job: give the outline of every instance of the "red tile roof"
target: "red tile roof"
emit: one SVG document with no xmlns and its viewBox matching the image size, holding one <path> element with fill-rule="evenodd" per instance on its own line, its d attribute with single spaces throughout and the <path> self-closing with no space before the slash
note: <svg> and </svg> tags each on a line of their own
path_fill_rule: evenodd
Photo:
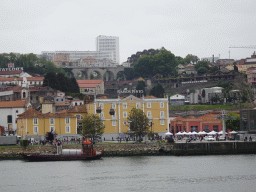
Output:
<svg viewBox="0 0 256 192">
<path fill-rule="evenodd" d="M 25 106 L 25 101 L 23 100 L 17 100 L 15 101 L 0 101 L 0 108 L 24 108 Z"/>
<path fill-rule="evenodd" d="M 98 86 L 98 84 L 79 84 L 81 83 L 78 84 L 80 88 L 94 88 Z"/>
<path fill-rule="evenodd" d="M 18 75 L 22 73 L 24 71 L 22 70 L 17 70 L 15 71 L 0 71 L 0 75 L 16 75 L 17 74 Z"/>
<path fill-rule="evenodd" d="M 55 106 L 69 106 L 69 104 L 63 103 L 57 103 L 59 104 L 55 104 Z"/>
<path fill-rule="evenodd" d="M 77 83 L 80 84 L 99 84 L 104 81 L 102 80 L 77 80 Z"/>
<path fill-rule="evenodd" d="M 85 105 L 81 105 L 79 106 L 75 106 L 69 110 L 67 111 L 70 113 L 80 113 L 78 112 L 83 113 L 87 113 L 87 109 Z"/>
<path fill-rule="evenodd" d="M 68 113 L 64 110 L 60 113 L 55 114 L 51 113 L 47 113 L 43 114 L 40 112 L 32 108 L 29 109 L 23 113 L 19 115 L 18 116 L 19 119 L 28 118 L 64 118 L 68 117 L 72 118 L 76 118 L 76 117 Z"/>
</svg>

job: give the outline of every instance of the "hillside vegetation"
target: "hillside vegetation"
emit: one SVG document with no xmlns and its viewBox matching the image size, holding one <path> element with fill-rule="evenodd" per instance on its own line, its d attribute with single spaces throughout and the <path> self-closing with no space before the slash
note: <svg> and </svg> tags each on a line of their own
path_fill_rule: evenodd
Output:
<svg viewBox="0 0 256 192">
<path fill-rule="evenodd" d="M 240 104 L 236 106 L 234 105 L 230 106 L 232 105 L 173 105 L 175 106 L 170 105 L 169 109 L 174 111 L 176 110 L 179 111 L 183 111 L 200 110 L 211 110 L 218 109 L 233 110 L 237 109 L 248 108 L 252 107 L 252 105 L 248 103 L 242 103 L 244 104 Z"/>
</svg>

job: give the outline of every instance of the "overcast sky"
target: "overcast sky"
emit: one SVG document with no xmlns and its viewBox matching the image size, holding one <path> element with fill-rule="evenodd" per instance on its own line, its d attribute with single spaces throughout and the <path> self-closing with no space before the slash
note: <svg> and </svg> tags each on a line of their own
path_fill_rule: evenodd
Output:
<svg viewBox="0 0 256 192">
<path fill-rule="evenodd" d="M 33 53 L 38 54 L 42 51 L 57 51 L 61 50 L 76 51 L 96 51 L 95 38 L 100 35 L 115 36 L 119 36 L 120 52 L 120 63 L 126 61 L 128 57 L 137 52 L 152 48 L 157 49 L 164 47 L 175 55 L 184 57 L 188 54 L 196 55 L 200 58 L 205 57 L 218 56 L 222 59 L 229 58 L 229 50 L 231 59 L 239 59 L 249 57 L 256 49 L 241 49 L 237 48 L 229 49 L 229 45 L 243 46 L 255 45 L 256 27 L 255 23 L 256 19 L 256 0 L 125 0 L 44 0 L 40 1 L 36 0 L 1 0 L 0 5 L 0 53 L 8 53 L 12 52 L 25 53 Z"/>
</svg>

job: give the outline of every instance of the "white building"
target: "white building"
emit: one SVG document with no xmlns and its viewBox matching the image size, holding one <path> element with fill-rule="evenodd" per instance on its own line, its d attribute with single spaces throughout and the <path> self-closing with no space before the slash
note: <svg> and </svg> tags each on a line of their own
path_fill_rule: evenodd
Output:
<svg viewBox="0 0 256 192">
<path fill-rule="evenodd" d="M 111 52 L 103 51 L 42 51 L 41 54 L 49 60 L 53 62 L 54 62 L 54 55 L 57 54 L 61 54 L 59 53 L 65 54 L 69 54 L 69 61 L 74 61 L 83 58 L 89 57 L 93 57 L 93 58 L 101 60 L 106 59 L 112 60 L 113 57 Z"/>
<path fill-rule="evenodd" d="M 0 125 L 4 127 L 6 132 L 8 131 L 8 134 L 11 134 L 16 135 L 17 129 L 17 125 L 16 120 L 18 117 L 18 115 L 23 113 L 28 106 L 30 104 L 26 104 L 26 102 L 21 100 L 16 100 L 18 101 L 0 101 Z"/>
<path fill-rule="evenodd" d="M 185 96 L 178 94 L 174 94 L 176 95 L 170 96 L 170 105 L 184 105 L 185 103 Z"/>
<path fill-rule="evenodd" d="M 96 38 L 96 50 L 99 51 L 106 52 L 110 52 L 112 54 L 112 58 L 113 62 L 118 64 L 120 63 L 119 50 L 119 37 L 111 36 L 107 36 L 101 35 Z"/>
</svg>

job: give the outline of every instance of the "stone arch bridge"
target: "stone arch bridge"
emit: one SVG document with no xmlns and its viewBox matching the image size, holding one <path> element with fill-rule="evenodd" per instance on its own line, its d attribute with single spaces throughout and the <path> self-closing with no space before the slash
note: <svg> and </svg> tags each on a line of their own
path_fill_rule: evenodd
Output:
<svg viewBox="0 0 256 192">
<path fill-rule="evenodd" d="M 125 81 L 126 79 L 124 72 L 124 69 L 129 67 L 118 66 L 116 67 L 69 67 L 72 68 L 72 76 L 77 77 L 81 77 L 84 79 L 90 79 L 90 74 L 92 74 L 96 73 L 98 78 L 103 80 L 105 75 L 106 82 L 107 81 L 112 81 L 117 79 L 117 75 L 119 74 L 123 76 Z"/>
</svg>

